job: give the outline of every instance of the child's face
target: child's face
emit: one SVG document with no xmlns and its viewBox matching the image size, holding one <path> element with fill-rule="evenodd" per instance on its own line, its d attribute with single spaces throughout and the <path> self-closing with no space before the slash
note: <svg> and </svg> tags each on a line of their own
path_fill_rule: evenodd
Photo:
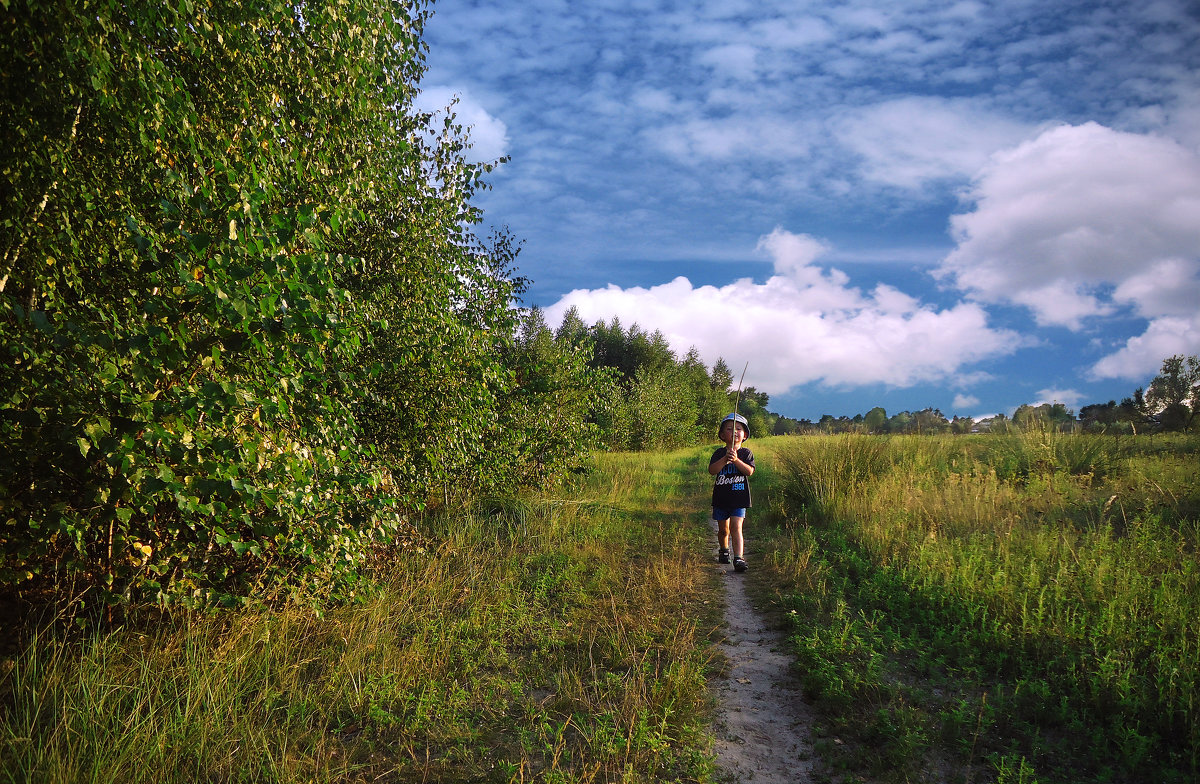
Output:
<svg viewBox="0 0 1200 784">
<path fill-rule="evenodd" d="M 723 424 L 721 430 L 721 438 L 727 444 L 739 443 L 744 440 L 744 435 L 739 425 L 733 421 L 728 421 Z"/>
</svg>

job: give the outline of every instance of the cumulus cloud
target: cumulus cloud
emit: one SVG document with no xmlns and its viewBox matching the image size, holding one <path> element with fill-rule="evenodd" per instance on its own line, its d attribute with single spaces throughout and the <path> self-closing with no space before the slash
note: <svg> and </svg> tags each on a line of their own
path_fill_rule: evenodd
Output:
<svg viewBox="0 0 1200 784">
<path fill-rule="evenodd" d="M 1194 286 L 1195 260 L 1200 254 L 1200 156 L 1169 139 L 1115 131 L 1093 123 L 1055 128 L 1013 149 L 997 154 L 977 179 L 970 194 L 976 206 L 973 212 L 952 216 L 951 225 L 958 247 L 944 260 L 938 275 L 981 301 L 1018 303 L 1030 307 L 1040 322 L 1078 329 L 1085 315 L 1105 313 L 1112 298 L 1103 294 L 1106 287 L 1126 285 L 1123 296 L 1149 314 L 1170 296 L 1144 273 L 1153 265 L 1176 264 L 1166 284 L 1177 287 L 1180 268 L 1190 266 Z"/>
<path fill-rule="evenodd" d="M 1122 280 L 1113 292 L 1113 301 L 1129 304 L 1138 314 L 1148 318 L 1164 316 L 1185 316 L 1195 313 L 1200 304 L 1200 255 L 1192 259 L 1170 258 L 1152 261 L 1142 270 L 1133 272 Z M 1196 218 L 1200 221 L 1200 204 Z"/>
<path fill-rule="evenodd" d="M 1098 379 L 1142 379 L 1154 376 L 1161 369 L 1162 360 L 1173 355 L 1191 355 L 1200 353 L 1200 311 L 1188 317 L 1165 317 L 1152 320 L 1144 333 L 1128 339 L 1123 347 L 1098 361 L 1090 370 L 1091 377 Z"/>
<path fill-rule="evenodd" d="M 814 261 L 830 249 L 825 243 L 808 235 L 797 235 L 778 228 L 770 234 L 760 238 L 758 249 L 767 251 L 771 258 L 776 272 L 793 278 L 816 273 L 817 268 L 811 266 Z M 841 282 L 844 284 L 844 276 Z"/>
<path fill-rule="evenodd" d="M 1096 378 L 1135 377 L 1162 360 L 1165 345 L 1194 354 L 1200 347 L 1196 316 L 1200 293 L 1200 154 L 1168 138 L 1113 130 L 1094 123 L 1049 129 L 1034 139 L 995 155 L 975 181 L 970 192 L 975 210 L 950 218 L 957 245 L 935 274 L 980 302 L 1015 304 L 1029 309 L 1039 324 L 1082 330 L 1090 318 L 1111 315 L 1125 308 L 1150 322 L 1145 334 L 1130 339 L 1124 348 L 1100 361 L 1091 371 Z M 1156 352 L 1139 360 L 1138 351 Z"/>
<path fill-rule="evenodd" d="M 779 394 L 793 387 L 815 381 L 834 386 L 876 384 L 904 387 L 950 379 L 969 363 L 1014 352 L 1022 343 L 1015 333 L 990 327 L 983 308 L 967 302 L 939 311 L 894 288 L 880 284 L 867 293 L 851 285 L 845 273 L 813 263 L 828 249 L 825 243 L 809 236 L 778 229 L 760 239 L 759 248 L 771 258 L 775 273 L 761 284 L 746 278 L 724 286 L 695 285 L 682 276 L 660 286 L 623 288 L 611 284 L 604 289 L 574 290 L 546 309 L 547 320 L 554 325 L 571 306 L 587 324 L 617 318 L 627 327 L 635 323 L 648 331 L 659 330 L 680 356 L 694 345 L 708 364 L 723 356 L 731 366 L 749 361 L 747 382 L 770 394 Z"/>
<path fill-rule="evenodd" d="M 446 86 L 423 87 L 415 103 L 418 109 L 428 112 L 441 113 L 449 107 L 454 114 L 457 122 L 467 128 L 471 149 L 468 157 L 478 162 L 491 162 L 506 155 L 509 146 L 508 131 L 505 123 L 491 114 L 465 90 Z"/>
</svg>

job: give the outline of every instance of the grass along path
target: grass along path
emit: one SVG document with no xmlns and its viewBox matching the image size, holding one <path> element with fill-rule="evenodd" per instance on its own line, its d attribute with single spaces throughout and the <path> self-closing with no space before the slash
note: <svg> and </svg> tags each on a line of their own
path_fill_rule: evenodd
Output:
<svg viewBox="0 0 1200 784">
<path fill-rule="evenodd" d="M 985 782 L 1194 782 L 1200 763 L 1197 644 L 1200 639 L 1200 486 L 1195 468 L 1200 442 L 1192 439 L 1029 438 L 756 439 L 755 504 L 747 531 L 751 572 L 736 578 L 715 563 L 707 515 L 707 447 L 671 453 L 604 455 L 578 486 L 553 497 L 489 503 L 420 521 L 423 541 L 387 560 L 364 586 L 362 603 L 326 612 L 245 610 L 204 616 L 180 613 L 90 636 L 29 636 L 19 654 L 0 661 L 0 782 L 712 782 L 753 780 L 725 752 L 768 750 L 801 777 L 810 761 L 787 744 L 735 725 L 784 689 L 738 667 L 770 661 L 772 629 L 784 629 L 815 709 L 813 782 Z M 765 611 L 763 632 L 734 625 L 758 616 L 740 603 L 750 596 Z M 762 639 L 756 654 L 718 647 Z"/>
<path fill-rule="evenodd" d="M 714 644 L 722 635 L 721 575 L 711 561 L 713 536 L 707 529 L 707 448 L 664 454 L 606 454 L 576 488 L 551 498 L 498 501 L 419 521 L 424 541 L 382 563 L 359 605 L 336 608 L 319 617 L 304 609 L 236 611 L 213 615 L 177 614 L 85 637 L 36 636 L 0 668 L 0 782 L 367 782 L 600 782 L 717 781 L 723 777 L 714 763 L 711 730 L 721 677 L 738 673 L 725 667 Z"/>
<path fill-rule="evenodd" d="M 1200 781 L 1200 518 L 1199 440 L 1195 435 L 1133 439 L 1036 432 L 974 437 L 816 437 L 795 439 L 769 463 L 780 471 L 772 555 L 763 569 L 786 613 L 805 688 L 820 716 L 813 729 L 816 749 L 834 781 L 1030 784 L 1167 784 Z"/>
</svg>

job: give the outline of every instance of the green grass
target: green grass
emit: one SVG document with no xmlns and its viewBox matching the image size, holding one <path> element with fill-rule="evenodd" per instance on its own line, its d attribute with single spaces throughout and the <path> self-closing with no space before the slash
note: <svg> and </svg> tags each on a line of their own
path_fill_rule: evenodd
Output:
<svg viewBox="0 0 1200 784">
<path fill-rule="evenodd" d="M 331 609 L 322 618 L 300 609 L 172 616 L 84 637 L 42 634 L 5 664 L 0 689 L 0 781 L 90 782 L 529 781 L 707 781 L 713 769 L 706 730 L 712 708 L 708 680 L 715 667 L 710 639 L 716 623 L 710 572 L 698 567 L 704 530 L 692 475 L 704 477 L 698 451 L 669 454 L 604 456 L 575 489 L 551 498 L 491 499 L 466 512 L 422 520 L 423 544 L 394 554 L 364 591 L 362 604 Z"/>
<path fill-rule="evenodd" d="M 380 558 L 356 605 L 331 608 L 320 618 L 303 608 L 147 617 L 119 629 L 67 634 L 44 632 L 0 664 L 0 782 L 514 782 L 715 781 L 710 728 L 722 664 L 714 650 L 722 618 L 706 512 L 708 447 L 669 453 L 604 455 L 573 487 L 540 496 L 479 500 L 466 510 L 421 520 L 413 546 Z M 748 524 L 749 583 L 789 632 L 801 676 L 821 718 L 814 732 L 820 780 L 888 782 L 1187 782 L 1200 776 L 1200 558 L 1200 438 L 1105 438 L 1035 433 L 984 437 L 816 437 L 756 439 L 755 509 Z"/>
<path fill-rule="evenodd" d="M 826 714 L 827 752 L 842 759 L 840 775 L 907 781 L 1191 781 L 1200 775 L 1200 588 L 1197 438 L 1123 439 L 1038 433 L 1015 436 L 967 438 L 804 438 L 780 453 L 779 506 L 787 512 L 777 531 L 773 578 L 788 612 L 805 685 Z"/>
</svg>

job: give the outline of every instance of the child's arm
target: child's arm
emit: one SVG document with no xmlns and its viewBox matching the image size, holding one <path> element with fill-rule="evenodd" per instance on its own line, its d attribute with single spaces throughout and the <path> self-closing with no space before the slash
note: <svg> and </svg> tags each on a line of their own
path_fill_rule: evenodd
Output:
<svg viewBox="0 0 1200 784">
<path fill-rule="evenodd" d="M 709 470 L 710 475 L 716 475 L 731 462 L 744 475 L 748 477 L 754 473 L 754 467 L 752 463 L 744 461 L 731 450 L 727 450 L 723 456 L 716 457 L 710 461 Z"/>
</svg>

